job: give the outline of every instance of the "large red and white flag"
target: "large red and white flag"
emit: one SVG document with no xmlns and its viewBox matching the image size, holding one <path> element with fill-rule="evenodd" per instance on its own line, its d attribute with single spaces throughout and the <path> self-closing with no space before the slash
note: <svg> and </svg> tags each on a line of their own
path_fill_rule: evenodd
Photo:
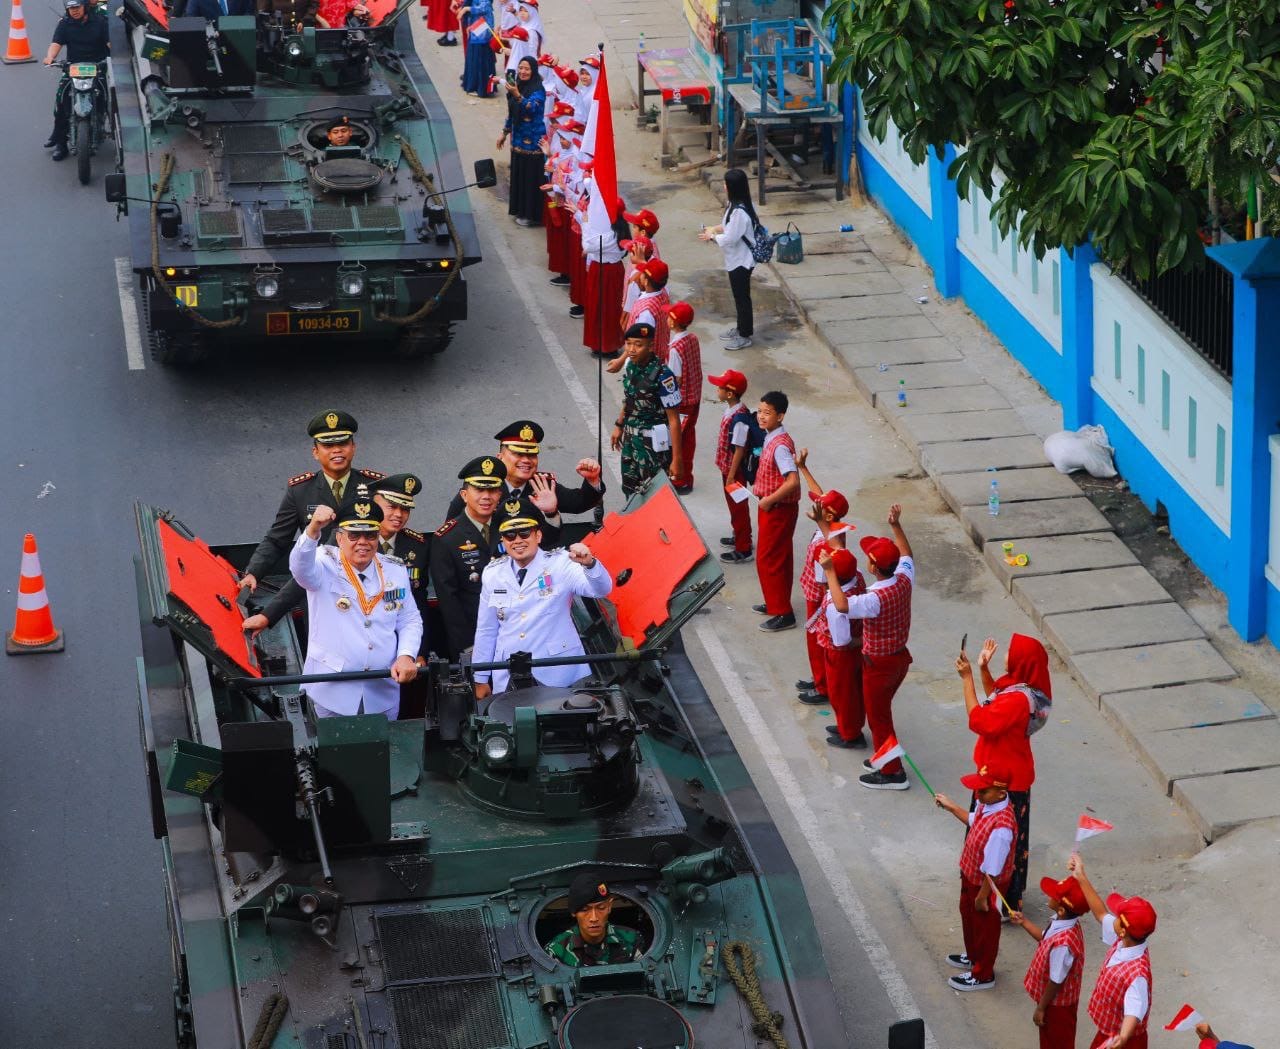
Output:
<svg viewBox="0 0 1280 1049">
<path fill-rule="evenodd" d="M 1183 1004 L 1173 1019 L 1164 1027 L 1168 1031 L 1182 1031 L 1193 1030 L 1197 1024 L 1204 1022 L 1204 1017 L 1189 1004 Z"/>
<path fill-rule="evenodd" d="M 593 161 L 591 169 L 593 180 L 588 206 L 588 221 L 593 231 L 604 231 L 610 228 L 617 210 L 618 192 L 616 160 L 611 106 L 604 57 L 602 52 L 595 87 L 581 149 L 582 156 Z"/>
<path fill-rule="evenodd" d="M 875 752 L 868 761 L 874 770 L 881 770 L 892 761 L 905 755 L 905 750 L 897 741 L 895 736 L 890 736 L 885 741 Z"/>
<path fill-rule="evenodd" d="M 1080 814 L 1075 837 L 1077 844 L 1090 837 L 1113 830 L 1114 826 L 1108 822 L 1086 814 Z"/>
</svg>

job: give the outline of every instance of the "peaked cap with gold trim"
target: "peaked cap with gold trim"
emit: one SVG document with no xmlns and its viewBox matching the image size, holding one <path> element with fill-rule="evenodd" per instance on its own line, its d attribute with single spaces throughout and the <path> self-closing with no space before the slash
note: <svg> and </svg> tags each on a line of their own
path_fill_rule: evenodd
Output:
<svg viewBox="0 0 1280 1049">
<path fill-rule="evenodd" d="M 531 455 L 539 455 L 540 443 L 544 437 L 544 430 L 539 424 L 531 420 L 515 420 L 494 436 L 501 444 L 509 447 L 514 451 Z"/>
<path fill-rule="evenodd" d="M 471 487 L 484 489 L 500 487 L 507 476 L 506 465 L 495 455 L 478 456 L 467 463 L 458 473 L 458 478 Z"/>
<path fill-rule="evenodd" d="M 322 444 L 342 444 L 350 441 L 358 429 L 358 423 L 352 415 L 343 411 L 330 409 L 315 416 L 308 424 L 308 433 L 315 442 Z"/>
<path fill-rule="evenodd" d="M 355 491 L 346 498 L 338 511 L 336 522 L 337 528 L 352 532 L 377 532 L 383 517 L 383 510 L 374 500 L 368 486 L 362 483 L 355 486 Z"/>
<path fill-rule="evenodd" d="M 421 481 L 419 477 L 411 473 L 399 473 L 389 476 L 377 483 L 375 490 L 375 494 L 382 496 L 388 503 L 408 509 L 412 509 L 416 506 L 414 497 L 421 488 Z"/>
</svg>

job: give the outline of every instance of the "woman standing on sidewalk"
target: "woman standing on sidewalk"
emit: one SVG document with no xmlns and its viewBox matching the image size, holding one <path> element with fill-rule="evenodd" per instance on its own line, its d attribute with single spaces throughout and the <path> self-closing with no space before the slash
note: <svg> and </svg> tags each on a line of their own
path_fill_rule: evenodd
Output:
<svg viewBox="0 0 1280 1049">
<path fill-rule="evenodd" d="M 751 347 L 754 330 L 750 278 L 755 262 L 752 252 L 754 245 L 754 233 L 758 220 L 751 198 L 748 177 L 742 169 L 732 168 L 726 171 L 724 182 L 728 203 L 721 225 L 704 228 L 698 237 L 704 241 L 716 240 L 722 251 L 736 310 L 736 325 L 721 336 L 729 351 Z"/>
<path fill-rule="evenodd" d="M 1007 896 L 1010 906 L 1020 910 L 1027 877 L 1029 830 L 1030 789 L 1035 777 L 1035 768 L 1030 739 L 1033 704 L 1039 707 L 1052 700 L 1047 651 L 1040 642 L 1028 636 L 1014 633 L 1011 637 L 1006 658 L 1006 673 L 996 680 L 992 676 L 988 666 L 997 648 L 996 640 L 987 638 L 978 658 L 985 699 L 978 701 L 971 665 L 962 651 L 956 663 L 963 685 L 969 728 L 978 736 L 973 758 L 978 767 L 988 764 L 1007 768 L 1010 773 L 1009 798 L 1018 828 L 1018 841 L 1014 859 L 1014 868 Z"/>
<path fill-rule="evenodd" d="M 497 142 L 497 148 L 503 148 L 509 136 L 511 141 L 511 159 L 509 212 L 519 226 L 530 227 L 541 224 L 543 205 L 542 186 L 544 182 L 546 158 L 541 145 L 546 133 L 545 114 L 545 92 L 538 72 L 536 59 L 524 56 L 516 67 L 514 82 L 505 81 L 508 98 L 508 116 L 501 136 Z"/>
</svg>

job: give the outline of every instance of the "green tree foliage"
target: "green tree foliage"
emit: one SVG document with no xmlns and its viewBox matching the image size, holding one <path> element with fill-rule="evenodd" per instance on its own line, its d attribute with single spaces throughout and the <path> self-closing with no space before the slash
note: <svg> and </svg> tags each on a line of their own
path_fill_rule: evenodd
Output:
<svg viewBox="0 0 1280 1049">
<path fill-rule="evenodd" d="M 882 140 L 892 119 L 915 163 L 955 142 L 958 154 L 949 171 L 963 197 L 972 183 L 994 198 L 993 216 L 1005 234 L 1017 223 L 1021 243 L 1037 253 L 1090 240 L 1103 259 L 1118 267 L 1130 262 L 1140 275 L 1198 265 L 1204 257 L 1199 232 L 1207 221 L 1210 187 L 1226 206 L 1244 209 L 1251 181 L 1274 199 L 1276 187 L 1269 177 L 1280 149 L 1280 0 L 857 0 L 832 0 L 825 17 L 837 31 L 833 77 L 859 86 L 871 134 Z M 1006 176 L 997 196 L 993 171 Z"/>
</svg>

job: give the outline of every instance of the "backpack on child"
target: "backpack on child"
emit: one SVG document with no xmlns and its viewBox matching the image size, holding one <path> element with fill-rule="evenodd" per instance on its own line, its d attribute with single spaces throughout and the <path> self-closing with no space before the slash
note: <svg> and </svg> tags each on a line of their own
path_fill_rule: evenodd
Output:
<svg viewBox="0 0 1280 1049">
<path fill-rule="evenodd" d="M 748 485 L 754 485 L 759 469 L 763 447 L 768 433 L 759 423 L 754 412 L 747 411 L 743 421 L 748 429 L 748 435 L 743 462 L 743 470 L 745 479 Z"/>
</svg>

